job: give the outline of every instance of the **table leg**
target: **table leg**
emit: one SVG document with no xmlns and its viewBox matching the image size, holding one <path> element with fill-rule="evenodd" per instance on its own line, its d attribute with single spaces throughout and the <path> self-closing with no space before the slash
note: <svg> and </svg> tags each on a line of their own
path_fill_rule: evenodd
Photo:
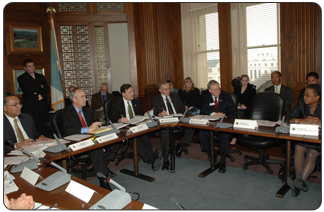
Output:
<svg viewBox="0 0 324 212">
<path fill-rule="evenodd" d="M 133 171 L 126 169 L 121 169 L 120 172 L 121 172 L 140 179 L 151 182 L 155 180 L 155 178 L 145 175 L 139 173 L 138 161 L 137 144 L 136 138 L 135 137 L 133 144 L 133 155 L 134 167 L 134 171 Z"/>
<path fill-rule="evenodd" d="M 174 146 L 175 143 L 174 138 L 173 131 L 173 127 L 170 127 L 169 129 L 170 145 L 170 157 L 171 161 L 170 172 L 173 173 L 175 172 L 175 161 Z"/>
<path fill-rule="evenodd" d="M 64 159 L 62 161 L 62 167 L 67 170 L 68 166 L 67 168 L 67 161 L 68 160 Z"/>
<path fill-rule="evenodd" d="M 210 168 L 209 168 L 206 170 L 202 172 L 198 175 L 199 177 L 203 178 L 208 175 L 214 171 L 219 168 L 219 164 L 218 162 L 215 166 L 214 147 L 214 131 L 210 131 L 210 147 L 211 153 L 210 164 Z"/>
<path fill-rule="evenodd" d="M 287 178 L 291 176 L 291 172 L 290 168 L 291 164 L 291 142 L 292 141 L 286 140 L 286 154 L 285 158 L 286 172 L 286 180 L 287 182 Z M 288 192 L 290 188 L 285 181 L 285 184 L 280 188 L 276 194 L 277 197 L 284 197 L 284 195 Z"/>
</svg>

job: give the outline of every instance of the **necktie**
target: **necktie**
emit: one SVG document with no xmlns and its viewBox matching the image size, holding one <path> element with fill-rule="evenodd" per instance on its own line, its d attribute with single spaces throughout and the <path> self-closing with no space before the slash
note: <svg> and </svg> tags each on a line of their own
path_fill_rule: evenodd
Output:
<svg viewBox="0 0 324 212">
<path fill-rule="evenodd" d="M 278 86 L 275 86 L 275 93 L 279 94 L 278 93 Z"/>
<path fill-rule="evenodd" d="M 42 100 L 42 97 L 39 93 L 38 96 L 39 101 Z M 31 74 L 31 75 L 35 80 L 35 78 L 34 74 Z"/>
<path fill-rule="evenodd" d="M 82 126 L 83 127 L 87 127 L 87 126 L 81 114 L 81 111 L 79 111 L 79 118 L 81 122 Z"/>
<path fill-rule="evenodd" d="M 19 141 L 17 142 L 21 142 L 24 141 L 24 137 L 22 132 L 18 125 L 17 120 L 18 119 L 14 119 L 15 128 L 18 138 Z"/>
<path fill-rule="evenodd" d="M 105 95 L 103 95 L 103 99 L 102 101 L 103 105 L 104 103 L 106 99 L 105 100 Z"/>
<path fill-rule="evenodd" d="M 169 115 L 175 114 L 173 112 L 173 110 L 171 104 L 168 98 L 169 97 L 166 97 L 166 101 L 169 113 Z"/>
<path fill-rule="evenodd" d="M 217 97 L 215 97 L 215 104 L 216 112 L 218 112 L 218 104 Z"/>
<path fill-rule="evenodd" d="M 130 102 L 126 102 L 128 103 L 128 109 L 129 117 L 131 120 L 134 116 L 132 109 L 129 103 Z"/>
</svg>

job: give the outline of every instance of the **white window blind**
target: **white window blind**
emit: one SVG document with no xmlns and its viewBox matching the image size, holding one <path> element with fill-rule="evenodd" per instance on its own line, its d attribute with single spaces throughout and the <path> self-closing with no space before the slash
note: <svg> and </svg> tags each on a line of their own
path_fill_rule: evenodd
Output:
<svg viewBox="0 0 324 212">
<path fill-rule="evenodd" d="M 220 75 L 219 52 L 219 38 L 218 15 L 217 6 L 216 4 L 207 8 L 199 9 L 194 10 L 190 11 L 190 17 L 192 29 L 193 38 L 194 42 L 194 57 L 193 57 L 196 62 L 193 62 L 195 72 L 197 73 L 196 78 L 197 79 L 196 86 L 200 88 L 206 88 L 208 81 L 212 79 L 216 80 L 220 82 Z"/>
<path fill-rule="evenodd" d="M 280 54 L 279 9 L 279 3 L 234 3 L 232 6 L 232 33 L 233 55 L 233 77 L 240 76 L 243 74 L 247 74 L 250 78 L 250 83 L 255 85 L 258 87 L 262 84 L 270 79 L 271 72 L 276 70 L 280 71 Z"/>
</svg>

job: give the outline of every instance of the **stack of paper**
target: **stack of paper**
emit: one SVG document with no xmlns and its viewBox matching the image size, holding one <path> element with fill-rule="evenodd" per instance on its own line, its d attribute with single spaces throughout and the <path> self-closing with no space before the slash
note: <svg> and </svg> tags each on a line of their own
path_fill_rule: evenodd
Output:
<svg viewBox="0 0 324 212">
<path fill-rule="evenodd" d="M 19 188 L 17 186 L 14 182 L 15 177 L 11 175 L 8 171 L 5 171 L 4 174 L 4 189 L 6 194 L 12 193 L 13 192 L 18 191 Z"/>
</svg>

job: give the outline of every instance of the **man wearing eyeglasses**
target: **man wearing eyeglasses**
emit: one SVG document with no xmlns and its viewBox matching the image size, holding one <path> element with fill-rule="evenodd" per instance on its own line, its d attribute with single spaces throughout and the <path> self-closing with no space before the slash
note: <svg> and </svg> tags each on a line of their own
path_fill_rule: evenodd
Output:
<svg viewBox="0 0 324 212">
<path fill-rule="evenodd" d="M 9 152 L 15 149 L 8 141 L 16 144 L 16 146 L 22 147 L 34 145 L 36 141 L 49 140 L 49 138 L 39 134 L 36 129 L 33 120 L 32 116 L 26 113 L 21 113 L 21 104 L 19 99 L 12 93 L 4 93 L 4 148 L 4 152 Z"/>
</svg>

